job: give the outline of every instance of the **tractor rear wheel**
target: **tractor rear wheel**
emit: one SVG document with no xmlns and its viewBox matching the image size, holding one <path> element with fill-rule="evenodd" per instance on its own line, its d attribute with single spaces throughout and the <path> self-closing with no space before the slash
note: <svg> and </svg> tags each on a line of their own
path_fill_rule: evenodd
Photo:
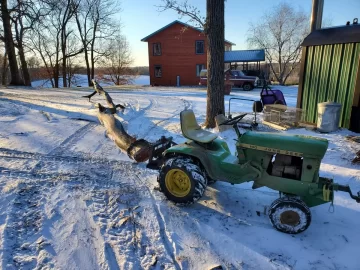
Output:
<svg viewBox="0 0 360 270">
<path fill-rule="evenodd" d="M 176 203 L 183 204 L 191 204 L 195 202 L 201 198 L 204 192 L 207 185 L 207 181 L 205 172 L 201 168 L 194 160 L 188 157 L 175 157 L 167 160 L 163 166 L 161 167 L 158 179 L 161 191 L 163 192 L 168 199 Z"/>
<path fill-rule="evenodd" d="M 269 217 L 272 224 L 276 229 L 282 232 L 292 234 L 297 234 L 302 232 L 306 230 L 309 226 L 311 222 L 311 212 L 308 206 L 301 200 L 297 198 L 293 197 L 283 197 L 276 200 L 271 204 L 269 212 Z"/>
</svg>

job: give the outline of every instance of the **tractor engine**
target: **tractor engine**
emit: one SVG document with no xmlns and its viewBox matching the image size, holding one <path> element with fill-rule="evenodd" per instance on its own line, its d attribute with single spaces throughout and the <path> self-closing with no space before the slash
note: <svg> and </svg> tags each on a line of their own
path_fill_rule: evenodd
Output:
<svg viewBox="0 0 360 270">
<path fill-rule="evenodd" d="M 274 176 L 286 178 L 290 179 L 299 180 L 301 179 L 302 163 L 303 161 L 301 157 L 284 155 L 280 154 L 275 154 L 277 155 L 274 155 L 273 159 L 269 166 L 268 171 L 269 174 Z"/>
</svg>

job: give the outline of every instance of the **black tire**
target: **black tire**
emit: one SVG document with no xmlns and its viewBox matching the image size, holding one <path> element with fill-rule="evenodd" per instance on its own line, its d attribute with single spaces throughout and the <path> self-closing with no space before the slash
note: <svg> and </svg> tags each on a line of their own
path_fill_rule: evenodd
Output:
<svg viewBox="0 0 360 270">
<path fill-rule="evenodd" d="M 254 88 L 252 84 L 249 83 L 245 83 L 243 86 L 243 90 L 246 91 L 250 91 Z"/>
<path fill-rule="evenodd" d="M 261 101 L 254 101 L 253 104 L 253 112 L 255 112 L 259 113 L 263 111 L 263 106 Z"/>
<path fill-rule="evenodd" d="M 205 172 L 201 168 L 194 160 L 188 157 L 175 157 L 167 160 L 161 168 L 159 174 L 158 181 L 160 186 L 160 190 L 164 193 L 167 198 L 175 203 L 187 205 L 195 202 L 201 198 L 206 188 L 207 184 L 207 180 Z M 190 187 L 188 193 L 184 195 L 176 195 L 174 191 L 169 189 L 168 187 L 166 178 L 169 173 L 173 173 L 174 170 L 180 171 L 186 174 L 190 182 Z M 180 188 L 177 185 L 176 189 Z M 183 191 L 180 189 L 181 193 Z"/>
<path fill-rule="evenodd" d="M 301 200 L 297 198 L 293 197 L 283 197 L 276 200 L 271 204 L 269 212 L 269 218 L 274 228 L 282 232 L 290 234 L 297 234 L 302 232 L 306 230 L 309 226 L 311 222 L 311 212 L 308 206 Z"/>
<path fill-rule="evenodd" d="M 216 180 L 215 180 L 207 178 L 208 182 L 207 180 L 207 185 L 209 186 L 214 184 L 218 181 Z"/>
</svg>

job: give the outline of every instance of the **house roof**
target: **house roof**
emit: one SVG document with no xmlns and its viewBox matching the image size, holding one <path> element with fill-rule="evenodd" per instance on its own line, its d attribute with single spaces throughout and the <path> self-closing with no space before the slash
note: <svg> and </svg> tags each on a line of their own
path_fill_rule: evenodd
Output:
<svg viewBox="0 0 360 270">
<path fill-rule="evenodd" d="M 239 50 L 229 51 L 225 51 L 224 57 L 224 61 L 225 63 L 236 62 L 250 62 L 265 61 L 265 50 L 263 49 L 259 49 L 255 50 Z"/>
<path fill-rule="evenodd" d="M 303 40 L 302 46 L 306 46 L 329 45 L 333 44 L 354 43 L 360 43 L 360 25 L 350 25 L 348 26 L 344 26 L 328 28 L 320 29 L 312 32 Z"/>
<path fill-rule="evenodd" d="M 151 34 L 147 36 L 140 40 L 146 42 L 149 38 L 155 35 L 171 26 L 177 23 L 178 23 L 186 27 L 193 29 L 202 33 L 204 31 L 200 28 L 198 28 L 182 22 L 177 20 L 175 20 L 169 24 L 159 29 Z M 225 39 L 225 42 L 230 44 L 232 45 L 236 45 L 236 44 L 229 41 Z"/>
</svg>

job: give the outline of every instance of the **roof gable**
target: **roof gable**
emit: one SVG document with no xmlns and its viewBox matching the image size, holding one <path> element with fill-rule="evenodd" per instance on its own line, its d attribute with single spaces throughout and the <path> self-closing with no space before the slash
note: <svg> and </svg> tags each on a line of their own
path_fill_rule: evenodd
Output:
<svg viewBox="0 0 360 270">
<path fill-rule="evenodd" d="M 177 20 L 176 20 L 171 23 L 159 29 L 151 34 L 147 36 L 140 40 L 144 42 L 145 42 L 150 38 L 161 32 L 165 30 L 171 26 L 175 24 L 180 24 L 184 26 L 185 27 L 190 28 L 197 31 L 201 33 L 203 33 L 203 30 L 201 29 L 190 25 Z M 225 42 L 231 45 L 237 45 L 227 40 L 225 40 Z"/>
<path fill-rule="evenodd" d="M 332 44 L 353 43 L 360 43 L 360 25 L 348 25 L 350 26 L 345 26 L 326 28 L 320 29 L 312 32 L 306 37 L 301 45 L 304 46 L 330 45 Z"/>
</svg>

